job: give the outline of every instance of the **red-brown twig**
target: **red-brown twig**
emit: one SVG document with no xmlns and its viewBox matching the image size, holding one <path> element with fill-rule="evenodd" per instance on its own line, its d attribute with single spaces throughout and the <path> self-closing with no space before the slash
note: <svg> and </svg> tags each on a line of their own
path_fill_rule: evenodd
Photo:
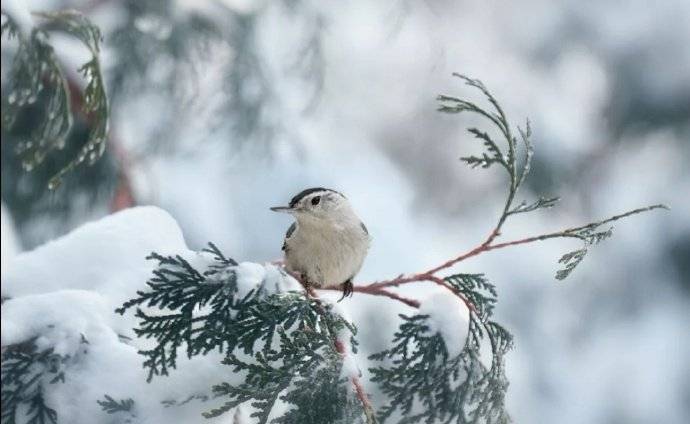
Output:
<svg viewBox="0 0 690 424">
<path fill-rule="evenodd" d="M 365 414 L 367 418 L 367 423 L 372 423 L 376 422 L 373 407 L 361 383 L 361 382 L 357 376 L 352 376 L 351 381 L 355 390 L 356 395 L 362 404 L 364 409 Z M 337 351 L 343 358 L 347 355 L 347 351 L 342 341 L 337 339 L 335 342 L 335 346 Z"/>
<path fill-rule="evenodd" d="M 367 424 L 375 424 L 376 420 L 374 410 L 370 400 L 362 385 L 358 376 L 356 375 L 349 377 L 356 395 L 362 405 L 367 420 Z M 343 341 L 336 337 L 335 336 L 333 342 L 336 350 L 345 361 L 345 357 L 349 354 Z M 325 313 L 321 306 L 321 299 L 312 287 L 307 286 L 305 289 L 307 295 L 318 302 L 318 309 L 323 313 Z"/>
<path fill-rule="evenodd" d="M 500 229 L 504 220 L 500 221 L 485 241 L 476 247 L 431 269 L 422 272 L 409 275 L 401 275 L 395 278 L 366 284 L 356 284 L 353 291 L 378 296 L 384 296 L 401 302 L 409 306 L 418 308 L 420 304 L 418 300 L 406 298 L 386 289 L 397 287 L 401 285 L 417 282 L 429 281 L 446 288 L 460 298 L 472 312 L 477 313 L 475 306 L 437 274 L 465 260 L 489 251 L 555 238 L 571 238 L 582 239 L 578 232 L 582 230 L 609 223 L 631 215 L 655 209 L 668 209 L 665 205 L 658 204 L 632 210 L 592 224 L 569 228 L 564 230 L 500 243 L 492 244 L 500 234 Z M 336 290 L 338 288 L 328 288 Z"/>
<path fill-rule="evenodd" d="M 411 307 L 416 308 L 420 308 L 420 302 L 414 299 L 407 298 L 396 293 L 391 291 L 385 290 L 384 288 L 367 286 L 355 286 L 354 289 L 355 292 L 367 294 L 377 296 L 382 296 L 390 298 L 401 302 Z M 329 288 L 336 291 L 340 289 L 334 288 Z"/>
<path fill-rule="evenodd" d="M 443 287 L 448 290 L 461 300 L 473 314 L 479 316 L 476 306 L 471 302 L 459 291 L 453 287 L 437 274 L 465 260 L 489 251 L 519 245 L 555 238 L 571 238 L 582 239 L 581 231 L 595 228 L 631 215 L 659 208 L 668 209 L 665 205 L 654 205 L 629 211 L 604 220 L 555 232 L 499 243 L 493 244 L 494 240 L 500 236 L 500 230 L 505 220 L 508 203 L 501 218 L 485 241 L 476 247 L 462 254 L 426 271 L 409 275 L 401 275 L 393 279 L 364 284 L 358 284 L 353 287 L 354 292 L 386 297 L 400 302 L 408 306 L 419 309 L 420 305 L 418 300 L 405 297 L 388 289 L 411 283 L 428 281 Z M 370 405 L 358 379 L 353 378 L 353 385 L 366 410 Z M 305 290 L 310 297 L 319 298 L 313 287 L 305 286 Z M 285 270 L 289 274 L 301 282 L 300 276 Z M 327 287 L 326 290 L 339 290 L 339 287 Z M 277 262 L 283 266 L 285 262 Z M 336 348 L 340 342 L 336 340 Z"/>
</svg>

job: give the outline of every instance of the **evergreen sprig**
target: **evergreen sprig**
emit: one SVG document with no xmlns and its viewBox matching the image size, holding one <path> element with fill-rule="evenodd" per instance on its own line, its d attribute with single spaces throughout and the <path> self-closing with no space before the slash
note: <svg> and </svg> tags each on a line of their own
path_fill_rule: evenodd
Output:
<svg viewBox="0 0 690 424">
<path fill-rule="evenodd" d="M 209 418 L 217 416 L 245 402 L 249 402 L 257 410 L 252 415 L 262 424 L 267 423 L 275 404 L 279 399 L 295 406 L 273 422 L 291 424 L 324 422 L 331 423 L 349 423 L 362 422 L 362 408 L 349 389 L 348 379 L 342 375 L 343 359 L 333 343 L 335 334 L 349 324 L 331 312 L 319 312 L 320 305 L 311 309 L 315 313 L 303 315 L 301 320 L 293 320 L 294 324 L 289 327 L 281 325 L 276 329 L 280 340 L 275 348 L 259 350 L 253 353 L 250 360 L 244 360 L 233 354 L 228 355 L 223 363 L 232 367 L 233 373 L 246 372 L 245 382 L 236 387 L 225 383 L 214 386 L 213 390 L 216 395 L 231 398 L 220 407 L 203 415 Z"/>
<path fill-rule="evenodd" d="M 490 320 L 497 295 L 494 286 L 490 284 L 483 274 L 457 274 L 444 278 L 447 283 L 474 306 L 470 310 L 470 320 L 465 345 L 459 355 L 452 356 L 441 334 L 432 331 L 427 315 L 400 315 L 402 322 L 393 339 L 393 347 L 370 356 L 370 359 L 389 363 L 370 369 L 373 380 L 389 398 L 390 402 L 379 411 L 379 418 L 383 421 L 390 419 L 397 410 L 402 415 L 395 421 L 403 424 L 421 422 L 430 423 L 441 422 L 501 424 L 509 421 L 504 402 L 507 383 L 504 367 L 504 355 L 512 348 L 512 335 L 500 325 Z M 483 340 L 488 340 L 491 350 L 491 364 L 488 368 L 481 362 L 480 353 Z M 412 409 L 418 404 L 423 404 L 423 408 L 417 412 Z"/>
<path fill-rule="evenodd" d="M 553 207 L 561 198 L 540 196 L 535 202 L 522 201 L 517 206 L 513 206 L 516 195 L 530 171 L 534 149 L 531 140 L 532 130 L 528 119 L 524 128 L 516 127 L 524 151 L 523 160 L 519 161 L 520 144 L 513 132 L 505 114 L 499 103 L 482 82 L 454 72 L 453 76 L 460 78 L 467 85 L 480 91 L 490 104 L 492 109 L 486 109 L 472 102 L 452 96 L 438 95 L 439 106 L 438 110 L 445 113 L 474 113 L 487 120 L 502 136 L 505 147 L 505 152 L 489 134 L 476 128 L 469 128 L 468 131 L 483 142 L 485 150 L 481 157 L 473 156 L 460 158 L 473 168 L 479 166 L 487 168 L 494 164 L 498 164 L 505 169 L 509 177 L 508 193 L 504 207 L 494 231 L 480 247 L 477 252 L 498 248 L 491 243 L 500 235 L 501 228 L 509 216 Z M 576 238 L 583 241 L 583 248 L 564 254 L 559 261 L 565 267 L 556 273 L 556 278 L 563 281 L 584 258 L 590 247 L 610 237 L 612 228 L 600 232 L 600 227 L 606 224 L 628 216 L 659 208 L 669 209 L 661 204 L 637 209 L 597 222 L 593 222 L 582 226 L 506 244 L 512 245 L 552 238 Z"/>
<path fill-rule="evenodd" d="M 205 394 L 194 394 L 187 396 L 184 400 L 171 399 L 167 399 L 160 402 L 166 407 L 179 406 L 184 405 L 192 401 L 197 400 L 203 402 L 209 401 L 209 396 Z"/>
<path fill-rule="evenodd" d="M 493 313 L 493 309 L 497 299 L 497 293 L 494 286 L 485 278 L 484 274 L 455 274 L 444 278 L 448 284 L 464 296 L 473 306 L 482 321 L 486 320 Z"/>
<path fill-rule="evenodd" d="M 56 354 L 52 348 L 40 350 L 32 339 L 24 343 L 3 348 L 1 369 L 2 377 L 2 391 L 1 411 L 2 424 L 57 424 L 57 414 L 56 410 L 47 405 L 45 398 L 46 385 L 64 382 L 63 366 L 69 357 Z"/>
<path fill-rule="evenodd" d="M 534 239 L 539 240 L 558 237 L 579 239 L 583 244 L 581 248 L 567 253 L 562 256 L 558 261 L 565 266 L 557 272 L 555 278 L 559 280 L 563 280 L 569 276 L 578 264 L 580 264 L 588 252 L 590 247 L 599 243 L 611 237 L 613 232 L 613 227 L 609 227 L 604 230 L 600 229 L 608 224 L 626 217 L 656 209 L 668 209 L 667 205 L 659 204 L 637 209 L 599 221 L 593 222 L 582 226 L 571 228 L 559 232 L 548 234 Z"/>
<path fill-rule="evenodd" d="M 53 151 L 63 149 L 73 124 L 73 115 L 69 82 L 49 40 L 51 32 L 64 32 L 80 41 L 91 52 L 91 59 L 79 68 L 86 81 L 84 92 L 83 112 L 92 124 L 88 139 L 75 156 L 48 181 L 48 188 L 55 189 L 60 185 L 63 176 L 84 162 L 92 164 L 102 156 L 105 149 L 108 130 L 109 110 L 99 59 L 101 36 L 100 29 L 78 12 L 69 10 L 58 12 L 38 12 L 31 14 L 39 21 L 26 35 L 9 14 L 2 12 L 5 21 L 2 25 L 2 35 L 6 32 L 9 39 L 15 38 L 18 42 L 9 78 L 10 86 L 2 100 L 2 128 L 11 129 L 20 117 L 41 98 L 45 107 L 42 120 L 38 123 L 27 138 L 19 141 L 15 150 L 22 159 L 22 165 L 25 171 L 31 171 L 42 164 Z"/>
<path fill-rule="evenodd" d="M 148 283 L 149 290 L 137 292 L 137 296 L 115 311 L 121 314 L 135 307 L 139 325 L 134 330 L 139 337 L 155 339 L 156 345 L 153 349 L 139 351 L 145 358 L 143 365 L 149 372 L 148 381 L 155 375 L 165 375 L 176 367 L 178 350 L 185 347 L 188 358 L 217 350 L 225 356 L 223 363 L 246 375 L 244 383 L 236 386 L 221 382 L 213 387 L 214 396 L 228 398 L 222 405 L 204 414 L 207 418 L 218 416 L 248 401 L 257 411 L 253 414 L 262 424 L 267 422 L 278 400 L 298 406 L 275 419 L 281 423 L 340 422 L 356 422 L 350 418 L 363 416 L 362 405 L 353 398 L 347 377 L 342 376 L 343 357 L 335 342 L 344 334 L 350 334 L 349 344 L 356 349 L 355 327 L 333 311 L 332 306 L 298 292 L 270 293 L 262 285 L 241 296 L 237 278 L 237 262 L 227 257 L 212 243 L 205 251 L 212 258 L 204 270 L 198 270 L 180 256 L 165 256 L 153 253 L 148 258 L 159 263 Z M 324 402 L 316 402 L 303 390 L 308 387 Z M 143 307 L 157 310 L 156 314 L 143 311 Z M 308 417 L 321 417 L 315 421 L 307 421 Z"/>
<path fill-rule="evenodd" d="M 97 402 L 101 407 L 103 411 L 110 415 L 117 415 L 118 423 L 128 424 L 133 423 L 136 418 L 136 415 L 134 411 L 135 403 L 132 398 L 117 400 L 106 394 L 104 396 L 104 400 L 98 400 Z"/>
<path fill-rule="evenodd" d="M 392 365 L 371 368 L 372 379 L 389 398 L 389 403 L 379 410 L 379 418 L 383 421 L 390 419 L 397 410 L 401 413 L 394 422 L 402 424 L 421 422 L 428 423 L 444 422 L 449 423 L 508 423 L 509 419 L 504 406 L 504 398 L 507 387 L 503 366 L 502 352 L 497 351 L 490 367 L 484 366 L 472 338 L 468 338 L 465 347 L 458 356 L 450 356 L 443 337 L 438 333 L 431 333 L 427 322 L 428 316 L 422 315 L 409 316 L 401 315 L 403 322 L 393 338 L 393 347 L 370 357 L 375 360 L 387 360 Z M 509 341 L 508 334 L 496 332 L 489 337 Z"/>
<path fill-rule="evenodd" d="M 545 208 L 543 209 L 554 207 L 560 199 L 559 197 L 540 197 L 534 202 L 528 205 L 526 201 L 522 201 L 519 205 L 508 211 L 508 214 L 514 214 L 530 212 L 535 210 Z"/>
<path fill-rule="evenodd" d="M 147 259 L 158 261 L 158 268 L 153 272 L 154 276 L 147 284 L 151 290 L 137 292 L 138 297 L 127 302 L 115 312 L 122 314 L 130 308 L 137 306 L 135 313 L 141 324 L 134 332 L 139 336 L 145 338 L 153 338 L 157 343 L 155 349 L 140 351 L 147 359 L 143 366 L 149 370 L 148 381 L 155 375 L 168 375 L 168 368 L 175 368 L 178 348 L 185 345 L 188 358 L 200 353 L 205 354 L 214 349 L 224 350 L 230 349 L 246 337 L 243 333 L 233 338 L 228 337 L 235 334 L 234 317 L 237 313 L 256 301 L 257 291 L 252 290 L 240 299 L 237 295 L 238 291 L 234 261 L 226 258 L 218 251 L 219 256 L 214 257 L 215 263 L 202 273 L 198 271 L 186 260 L 180 256 L 163 256 L 153 252 Z M 162 315 L 151 315 L 145 312 L 138 306 L 144 306 L 170 312 Z M 209 313 L 198 313 L 199 309 L 207 306 Z M 214 245 L 209 246 L 210 251 L 217 251 Z"/>
<path fill-rule="evenodd" d="M 511 126 L 500 104 L 481 81 L 454 72 L 453 76 L 460 78 L 467 85 L 480 91 L 490 104 L 492 109 L 486 109 L 470 101 L 447 95 L 439 95 L 437 99 L 439 103 L 438 111 L 452 114 L 468 112 L 476 114 L 483 118 L 487 119 L 502 137 L 505 145 L 505 152 L 499 145 L 488 133 L 475 128 L 469 128 L 467 131 L 483 141 L 486 151 L 481 158 L 474 156 L 460 158 L 473 168 L 480 165 L 485 169 L 497 162 L 509 174 L 509 189 L 505 206 L 496 229 L 497 233 L 510 214 L 520 213 L 553 206 L 558 198 L 541 198 L 537 201 L 529 205 L 525 202 L 512 210 L 511 207 L 517 192 L 525 180 L 531 168 L 531 162 L 534 151 L 531 139 L 532 132 L 530 122 L 526 121 L 525 128 L 517 127 L 518 133 L 524 147 L 524 159 L 519 160 L 520 143 L 512 131 Z"/>
<path fill-rule="evenodd" d="M 134 400 L 130 398 L 122 399 L 118 401 L 114 399 L 110 396 L 106 394 L 103 401 L 97 401 L 98 404 L 101 405 L 102 409 L 109 414 L 112 414 L 120 412 L 131 412 L 134 405 Z"/>
</svg>

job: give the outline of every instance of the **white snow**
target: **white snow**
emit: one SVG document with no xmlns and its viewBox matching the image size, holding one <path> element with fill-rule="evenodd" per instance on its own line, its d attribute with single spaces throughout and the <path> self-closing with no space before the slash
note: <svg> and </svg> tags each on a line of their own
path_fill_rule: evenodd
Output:
<svg viewBox="0 0 690 424">
<path fill-rule="evenodd" d="M 222 355 L 212 352 L 205 356 L 188 359 L 180 352 L 177 368 L 166 377 L 158 377 L 146 384 L 147 373 L 142 367 L 143 357 L 136 351 L 151 346 L 151 341 L 137 339 L 132 331 L 136 321 L 131 311 L 120 317 L 114 309 L 143 289 L 156 263 L 145 258 L 153 251 L 162 254 L 180 254 L 201 272 L 210 262 L 210 254 L 193 252 L 187 248 L 178 225 L 168 213 L 156 207 L 139 207 L 125 210 L 97 221 L 89 223 L 62 237 L 33 250 L 11 258 L 2 274 L 3 295 L 9 296 L 2 306 L 2 346 L 34 340 L 40 349 L 53 348 L 55 353 L 69 357 L 63 367 L 66 382 L 53 385 L 47 395 L 47 404 L 57 410 L 60 421 L 78 424 L 102 422 L 106 416 L 97 403 L 106 393 L 116 399 L 134 398 L 137 422 L 149 424 L 168 422 L 199 422 L 201 413 L 212 408 L 215 403 L 196 400 L 168 409 L 161 402 L 167 400 L 183 401 L 191 395 L 209 395 L 211 385 L 225 381 L 238 385 L 240 376 L 232 374 L 230 367 L 221 366 Z M 298 283 L 275 266 L 244 262 L 227 270 L 237 274 L 239 294 L 244 295 L 252 289 L 263 288 L 267 294 L 300 288 Z M 228 415 L 204 422 L 227 422 Z"/>
<path fill-rule="evenodd" d="M 244 297 L 253 289 L 264 289 L 266 294 L 270 294 L 294 290 L 301 290 L 301 285 L 292 277 L 283 272 L 277 267 L 270 264 L 264 265 L 248 262 L 242 262 L 236 267 L 231 268 L 237 273 L 237 279 L 238 291 L 237 295 L 240 299 Z"/>
<path fill-rule="evenodd" d="M 469 327 L 469 311 L 464 303 L 458 298 L 449 292 L 439 292 L 431 295 L 423 300 L 419 310 L 419 314 L 424 315 L 429 315 L 429 323 L 432 333 L 440 333 L 444 340 L 450 357 L 458 356 L 464 347 Z"/>
<path fill-rule="evenodd" d="M 38 336 L 37 345 L 41 350 L 52 347 L 56 353 L 63 355 L 71 355 L 77 351 L 80 340 L 80 334 L 87 335 L 114 326 L 111 318 L 112 312 L 104 298 L 95 292 L 83 290 L 62 290 L 43 294 L 23 296 L 6 301 L 2 308 L 2 346 L 20 343 Z"/>
<path fill-rule="evenodd" d="M 128 299 L 148 278 L 155 263 L 144 259 L 152 252 L 163 254 L 191 254 L 175 221 L 167 212 L 155 207 L 136 207 L 108 216 L 98 221 L 85 224 L 68 234 L 30 251 L 18 255 L 2 269 L 2 295 L 12 297 L 23 296 L 67 289 L 93 290 L 105 296 L 114 305 L 118 305 Z"/>
<path fill-rule="evenodd" d="M 352 332 L 348 327 L 343 327 L 338 331 L 337 338 L 343 346 L 343 365 L 341 371 L 341 376 L 350 379 L 360 377 L 362 373 L 358 362 L 357 357 L 353 351 L 351 343 Z M 353 322 L 346 310 L 340 304 L 332 303 L 333 312 L 349 322 Z"/>
</svg>

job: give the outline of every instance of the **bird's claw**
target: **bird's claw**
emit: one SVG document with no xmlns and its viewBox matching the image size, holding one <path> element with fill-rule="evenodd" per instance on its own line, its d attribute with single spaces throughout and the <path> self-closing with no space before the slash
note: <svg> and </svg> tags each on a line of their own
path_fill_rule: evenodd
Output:
<svg viewBox="0 0 690 424">
<path fill-rule="evenodd" d="M 342 282 L 343 293 L 342 297 L 338 300 L 338 302 L 342 301 L 344 298 L 348 297 L 352 297 L 354 291 L 354 287 L 352 282 L 353 281 L 349 280 L 343 283 Z"/>
</svg>

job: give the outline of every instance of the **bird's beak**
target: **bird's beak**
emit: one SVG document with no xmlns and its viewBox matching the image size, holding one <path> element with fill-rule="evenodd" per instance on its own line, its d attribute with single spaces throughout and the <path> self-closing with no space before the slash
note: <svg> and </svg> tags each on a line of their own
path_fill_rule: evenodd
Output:
<svg viewBox="0 0 690 424">
<path fill-rule="evenodd" d="M 279 206 L 277 207 L 271 207 L 270 210 L 277 212 L 290 213 L 294 211 L 294 209 L 290 207 L 283 206 Z"/>
</svg>

